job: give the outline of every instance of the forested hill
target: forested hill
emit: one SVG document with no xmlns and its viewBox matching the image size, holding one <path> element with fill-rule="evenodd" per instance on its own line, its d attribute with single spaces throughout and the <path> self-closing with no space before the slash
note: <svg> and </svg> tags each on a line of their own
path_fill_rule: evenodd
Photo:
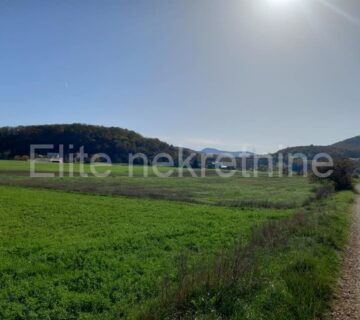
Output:
<svg viewBox="0 0 360 320">
<path fill-rule="evenodd" d="M 316 154 L 323 153 L 331 154 L 330 155 L 335 158 L 360 158 L 360 136 L 358 136 L 327 146 L 313 146 L 315 145 L 292 147 L 288 148 L 278 151 L 277 154 L 281 152 L 285 155 L 289 154 L 302 153 L 306 155 L 311 160 Z"/>
<path fill-rule="evenodd" d="M 56 147 L 53 152 L 57 152 L 56 148 L 58 148 L 60 144 L 64 144 L 65 155 L 70 152 L 74 153 L 82 146 L 84 146 L 85 152 L 91 155 L 98 153 L 105 153 L 110 157 L 113 162 L 128 162 L 129 153 L 144 153 L 151 159 L 157 154 L 161 152 L 168 153 L 175 157 L 178 152 L 177 148 L 158 139 L 146 138 L 136 132 L 125 129 L 114 127 L 108 127 L 79 124 L 69 124 L 63 125 L 39 125 L 29 126 L 7 127 L 0 128 L 0 159 L 11 159 L 19 156 L 30 155 L 30 144 L 52 144 Z M 73 145 L 73 149 L 69 149 L 69 145 Z M 51 150 L 42 152 L 45 154 Z"/>
<path fill-rule="evenodd" d="M 360 136 L 357 136 L 355 137 L 341 141 L 332 145 L 332 147 L 349 150 L 356 151 L 360 154 Z"/>
</svg>

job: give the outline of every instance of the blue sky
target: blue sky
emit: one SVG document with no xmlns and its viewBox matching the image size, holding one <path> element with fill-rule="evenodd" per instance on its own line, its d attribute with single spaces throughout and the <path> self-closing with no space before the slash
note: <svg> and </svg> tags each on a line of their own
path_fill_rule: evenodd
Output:
<svg viewBox="0 0 360 320">
<path fill-rule="evenodd" d="M 33 124 L 77 122 L 125 127 L 137 131 L 146 136 L 158 137 L 170 143 L 194 148 L 215 147 L 231 150 L 249 149 L 260 152 L 274 151 L 280 146 L 315 144 L 327 144 L 359 134 L 360 103 L 360 2 L 355 0 L 203 0 L 57 1 L 33 1 L 0 0 L 0 126 Z"/>
</svg>

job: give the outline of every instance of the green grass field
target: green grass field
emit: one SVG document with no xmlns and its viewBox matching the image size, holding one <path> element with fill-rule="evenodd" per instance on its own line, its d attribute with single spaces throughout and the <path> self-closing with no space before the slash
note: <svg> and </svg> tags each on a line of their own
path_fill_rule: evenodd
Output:
<svg viewBox="0 0 360 320">
<path fill-rule="evenodd" d="M 217 207 L 195 205 L 143 199 L 139 200 L 122 198 L 72 194 L 60 192 L 25 189 L 14 187 L 0 187 L 0 207 L 1 285 L 7 289 L 1 292 L 1 304 L 2 318 L 15 317 L 25 317 L 42 318 L 58 316 L 60 311 L 63 319 L 75 318 L 88 314 L 108 314 L 112 316 L 126 314 L 136 305 L 153 296 L 156 285 L 163 275 L 168 274 L 176 279 L 176 259 L 182 252 L 186 252 L 195 259 L 215 253 L 231 246 L 238 237 L 248 238 L 251 228 L 270 218 L 278 218 L 288 215 L 290 211 L 280 210 L 250 209 L 246 211 Z"/>
<path fill-rule="evenodd" d="M 303 304 L 294 297 L 300 292 L 285 291 L 282 274 L 301 258 L 301 254 L 315 266 L 308 281 L 316 280 L 320 271 L 327 276 L 323 284 L 332 287 L 337 269 L 337 250 L 344 246 L 352 194 L 347 193 L 305 208 L 303 204 L 314 196 L 313 187 L 304 177 L 268 177 L 264 173 L 257 178 L 245 178 L 238 176 L 226 179 L 213 175 L 203 178 L 159 178 L 151 174 L 148 179 L 141 176 L 141 168 L 137 168 L 137 177 L 127 177 L 127 167 L 119 164 L 113 167 L 114 174 L 106 178 L 82 178 L 78 177 L 32 178 L 28 176 L 28 162 L 0 161 L 0 255 L 2 259 L 0 275 L 0 319 L 153 319 L 177 318 L 173 314 L 180 314 L 182 319 L 204 318 L 255 319 L 312 319 L 309 314 L 319 314 L 325 310 L 329 299 L 321 295 L 308 297 L 317 303 L 304 311 L 305 317 L 296 317 Z M 312 217 L 321 217 L 321 221 L 312 218 L 307 220 L 308 226 L 300 225 L 293 229 L 282 228 L 286 244 L 281 237 L 280 245 L 264 252 L 252 262 L 260 277 L 254 282 L 256 290 L 248 282 L 248 274 L 244 273 L 242 285 L 235 290 L 219 286 L 215 280 L 204 287 L 195 275 L 210 272 L 212 263 L 224 255 L 231 262 L 234 248 L 240 251 L 257 243 L 256 230 L 269 223 L 289 226 L 287 221 L 304 210 Z M 238 299 L 233 300 L 226 298 L 228 315 L 217 304 L 218 292 L 233 292 Z M 57 171 L 57 164 L 40 164 L 39 171 Z M 273 303 L 279 293 L 276 314 L 264 307 Z M 277 284 L 272 294 L 266 289 L 269 281 Z M 164 280 L 171 290 L 163 297 Z M 333 269 L 325 269 L 322 265 L 331 260 Z M 342 220 L 334 219 L 339 209 L 343 213 Z M 184 279 L 191 279 L 192 285 L 182 286 Z M 171 296 L 177 297 L 180 307 L 171 300 Z M 254 254 L 267 244 L 255 247 Z M 182 313 L 184 308 L 192 313 Z M 286 310 L 286 298 L 290 306 Z M 294 310 L 293 304 L 301 306 Z M 204 288 L 209 291 L 204 296 Z"/>
<path fill-rule="evenodd" d="M 9 184 L 34 187 L 39 187 L 70 191 L 75 191 L 89 193 L 96 193 L 104 195 L 120 195 L 192 202 L 230 206 L 245 206 L 249 201 L 258 202 L 259 206 L 268 203 L 290 208 L 300 206 L 311 194 L 312 186 L 305 177 L 277 177 L 269 178 L 267 174 L 260 172 L 258 178 L 251 177 L 247 178 L 238 173 L 230 178 L 223 178 L 216 175 L 210 170 L 205 178 L 194 178 L 190 176 L 163 178 L 159 178 L 153 174 L 150 167 L 149 172 L 149 177 L 143 178 L 143 169 L 140 165 L 133 170 L 137 174 L 133 177 L 128 177 L 128 167 L 124 165 L 113 165 L 111 169 L 113 173 L 109 178 L 98 178 L 90 177 L 86 178 L 65 176 L 48 179 L 44 178 L 29 178 L 29 163 L 20 161 L 0 161 L 0 184 Z M 41 163 L 36 165 L 38 171 L 55 172 L 59 169 L 57 164 Z M 90 172 L 89 165 L 84 166 L 85 171 Z M 78 171 L 78 165 L 73 169 Z M 256 203 L 250 204 L 256 206 Z"/>
</svg>

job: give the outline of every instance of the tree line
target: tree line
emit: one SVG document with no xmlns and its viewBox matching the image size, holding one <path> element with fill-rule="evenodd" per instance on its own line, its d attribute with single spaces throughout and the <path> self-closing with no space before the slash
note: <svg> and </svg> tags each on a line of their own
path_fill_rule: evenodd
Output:
<svg viewBox="0 0 360 320">
<path fill-rule="evenodd" d="M 4 127 L 0 128 L 0 159 L 14 159 L 28 156 L 30 153 L 30 145 L 35 144 L 54 144 L 54 150 L 39 150 L 38 153 L 45 155 L 49 152 L 55 152 L 59 145 L 63 145 L 65 158 L 69 153 L 74 153 L 83 146 L 85 152 L 91 155 L 99 153 L 106 153 L 114 163 L 124 163 L 128 162 L 129 154 L 144 153 L 150 160 L 156 155 L 163 152 L 169 154 L 176 160 L 179 149 L 155 138 L 147 138 L 133 131 L 116 127 L 108 127 L 92 125 L 76 124 L 40 125 L 9 127 Z M 185 150 L 184 154 L 190 154 L 190 150 Z"/>
</svg>

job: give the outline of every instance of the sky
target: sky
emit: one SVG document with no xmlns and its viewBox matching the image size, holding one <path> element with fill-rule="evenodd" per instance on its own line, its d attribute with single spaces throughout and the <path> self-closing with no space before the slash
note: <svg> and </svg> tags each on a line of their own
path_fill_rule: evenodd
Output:
<svg viewBox="0 0 360 320">
<path fill-rule="evenodd" d="M 360 134 L 360 0 L 354 0 L 103 0 L 93 1 L 53 0 L 0 0 L 0 126 L 65 123 L 85 123 L 128 128 L 148 137 L 157 137 L 169 143 L 199 150 L 208 146 L 231 151 L 247 150 L 258 152 L 272 152 L 282 147 L 313 144 L 329 144 Z"/>
</svg>

